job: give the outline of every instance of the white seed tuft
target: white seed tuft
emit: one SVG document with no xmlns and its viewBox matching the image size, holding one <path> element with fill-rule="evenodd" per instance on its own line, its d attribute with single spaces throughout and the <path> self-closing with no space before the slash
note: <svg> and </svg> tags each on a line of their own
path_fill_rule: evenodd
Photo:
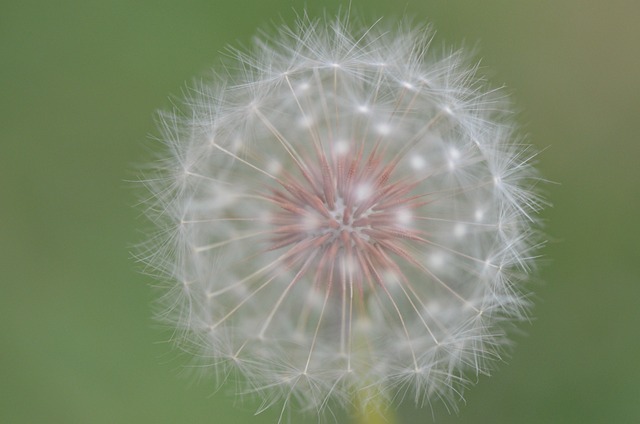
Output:
<svg viewBox="0 0 640 424">
<path fill-rule="evenodd" d="M 283 28 L 269 40 L 256 42 L 255 52 L 238 52 L 235 75 L 199 85 L 185 103 L 187 110 L 161 115 L 160 122 L 167 150 L 157 175 L 145 181 L 152 194 L 148 210 L 152 220 L 162 228 L 146 245 L 141 259 L 166 280 L 174 281 L 161 300 L 160 319 L 178 330 L 175 338 L 214 370 L 220 384 L 234 371 L 241 375 L 241 393 L 258 393 L 267 405 L 277 404 L 319 410 L 331 399 L 344 406 L 356 399 L 401 399 L 410 392 L 418 404 L 456 398 L 471 378 L 485 372 L 507 343 L 505 325 L 523 318 L 529 303 L 523 285 L 539 242 L 535 231 L 536 215 L 544 203 L 534 190 L 533 151 L 517 138 L 502 94 L 486 87 L 460 51 L 440 56 L 441 49 L 431 47 L 432 31 L 403 23 L 394 30 L 379 24 L 360 28 L 341 17 L 333 22 L 302 20 L 293 28 Z"/>
</svg>

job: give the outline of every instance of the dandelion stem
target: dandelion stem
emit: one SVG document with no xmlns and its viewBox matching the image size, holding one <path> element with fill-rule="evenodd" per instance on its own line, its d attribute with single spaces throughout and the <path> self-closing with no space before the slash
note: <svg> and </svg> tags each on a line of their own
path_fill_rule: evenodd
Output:
<svg viewBox="0 0 640 424">
<path fill-rule="evenodd" d="M 369 401 L 365 398 L 367 397 L 366 393 L 358 393 L 355 400 L 354 424 L 396 424 L 398 423 L 392 409 L 386 405 Z"/>
</svg>

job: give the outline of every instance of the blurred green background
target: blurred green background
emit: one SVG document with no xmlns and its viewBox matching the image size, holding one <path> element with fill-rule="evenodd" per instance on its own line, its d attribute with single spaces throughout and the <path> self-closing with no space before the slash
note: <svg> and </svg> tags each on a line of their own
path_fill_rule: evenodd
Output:
<svg viewBox="0 0 640 424">
<path fill-rule="evenodd" d="M 226 44 L 248 43 L 256 28 L 281 19 L 291 23 L 305 2 L 280 0 L 222 1 L 115 0 L 5 1 L 0 1 L 0 255 L 2 288 L 0 298 L 0 423 L 275 423 L 276 411 L 254 416 L 252 405 L 235 406 L 231 386 L 213 394 L 213 383 L 180 377 L 186 359 L 177 357 L 149 316 L 154 293 L 130 257 L 129 246 L 142 238 L 138 230 L 143 224 L 129 180 L 136 178 L 136 168 L 151 157 L 143 146 L 154 130 L 154 110 L 170 107 L 169 95 L 179 95 L 191 80 L 217 63 Z M 554 206 L 543 213 L 550 239 L 539 284 L 534 284 L 537 300 L 533 323 L 525 327 L 510 361 L 466 393 L 466 404 L 456 416 L 436 406 L 436 423 L 546 424 L 551 423 L 640 423 L 640 139 L 640 4 L 637 0 L 437 1 L 353 1 L 353 6 L 367 17 L 408 15 L 435 23 L 439 43 L 477 45 L 493 84 L 507 84 L 521 112 L 522 129 L 541 150 L 540 165 L 544 177 L 559 183 L 544 186 Z M 431 412 L 403 408 L 400 415 L 405 423 L 431 423 Z M 309 14 L 318 16 L 324 7 L 333 12 L 342 1 L 328 1 L 322 6 L 309 0 Z"/>
</svg>

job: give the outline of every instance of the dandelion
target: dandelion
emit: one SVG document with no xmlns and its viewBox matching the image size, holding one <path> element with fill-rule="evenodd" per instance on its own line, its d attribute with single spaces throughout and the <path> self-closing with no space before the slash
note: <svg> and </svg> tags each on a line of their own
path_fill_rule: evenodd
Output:
<svg viewBox="0 0 640 424">
<path fill-rule="evenodd" d="M 433 48 L 430 28 L 403 23 L 393 28 L 378 23 L 359 29 L 343 16 L 332 22 L 302 18 L 294 28 L 281 28 L 276 35 L 256 41 L 254 52 L 237 52 L 226 77 L 216 76 L 212 83 L 199 84 L 187 98 L 185 110 L 160 115 L 168 155 L 163 157 L 158 174 L 145 180 L 152 194 L 148 211 L 161 230 L 147 244 L 142 259 L 168 283 L 159 318 L 176 329 L 175 340 L 212 369 L 219 384 L 237 375 L 239 393 L 260 395 L 264 409 L 273 405 L 320 411 L 328 405 L 384 405 L 410 398 L 417 404 L 456 400 L 468 382 L 487 372 L 506 346 L 508 325 L 524 318 L 529 304 L 522 283 L 530 270 L 536 243 L 535 216 L 543 204 L 533 188 L 536 178 L 530 161 L 536 154 L 516 136 L 502 91 L 489 89 L 462 52 Z"/>
</svg>

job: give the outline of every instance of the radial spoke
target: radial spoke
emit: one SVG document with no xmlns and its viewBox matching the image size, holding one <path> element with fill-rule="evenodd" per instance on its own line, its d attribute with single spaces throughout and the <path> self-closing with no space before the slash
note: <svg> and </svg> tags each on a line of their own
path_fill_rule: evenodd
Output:
<svg viewBox="0 0 640 424">
<path fill-rule="evenodd" d="M 199 253 L 205 251 L 216 249 L 222 247 L 231 243 L 247 239 L 271 233 L 271 231 L 258 231 L 260 232 L 251 233 L 235 237 L 229 239 L 214 243 L 206 245 L 194 247 L 194 252 Z"/>
<path fill-rule="evenodd" d="M 245 165 L 274 180 L 279 180 L 275 176 L 245 160 L 217 144 L 217 143 L 212 142 L 212 146 L 242 163 Z"/>
<path fill-rule="evenodd" d="M 316 255 L 315 252 L 305 261 L 303 265 L 291 281 L 283 291 L 281 295 L 273 307 L 271 311 L 265 321 L 259 333 L 259 337 L 260 339 L 264 338 L 264 334 L 266 331 L 277 311 L 289 292 L 293 287 L 307 271 L 309 267 Z"/>
</svg>

